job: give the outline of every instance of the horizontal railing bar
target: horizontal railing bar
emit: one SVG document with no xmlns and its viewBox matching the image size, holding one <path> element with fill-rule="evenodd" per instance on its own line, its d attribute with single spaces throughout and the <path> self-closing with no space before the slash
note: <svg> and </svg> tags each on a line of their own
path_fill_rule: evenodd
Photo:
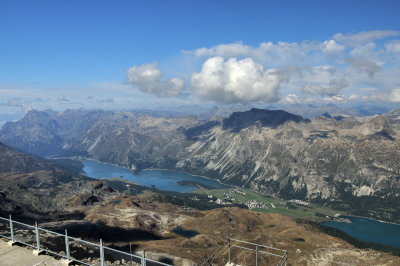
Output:
<svg viewBox="0 0 400 266">
<path fill-rule="evenodd" d="M 235 247 L 243 249 L 252 251 L 257 252 L 261 254 L 271 255 L 274 256 L 282 258 L 284 256 L 282 255 L 276 254 L 264 251 L 257 250 L 241 246 L 236 245 L 232 245 L 232 247 Z"/>
<path fill-rule="evenodd" d="M 235 247 L 247 250 L 254 251 L 254 252 L 257 250 L 249 248 L 236 245 L 232 245 L 230 246 Z"/>
<path fill-rule="evenodd" d="M 251 251 L 257 252 L 261 254 L 264 254 L 276 256 L 281 258 L 285 255 L 281 255 L 272 253 L 265 251 L 258 250 L 250 248 L 237 245 L 232 244 L 232 245 L 230 246 L 235 247 Z"/>
<path fill-rule="evenodd" d="M 146 261 L 148 261 L 162 265 L 169 266 L 170 266 L 170 264 L 162 263 L 164 262 L 156 261 L 151 259 L 145 258 Z"/>
<path fill-rule="evenodd" d="M 244 241 L 235 239 L 231 239 L 231 240 L 244 243 L 256 246 L 264 247 L 265 248 L 277 250 L 285 252 L 285 250 L 281 249 L 268 246 L 258 244 Z"/>
<path fill-rule="evenodd" d="M 54 235 L 66 237 L 64 236 L 66 235 L 52 231 L 42 228 L 39 228 L 38 226 L 38 230 L 41 231 L 49 233 Z"/>
<path fill-rule="evenodd" d="M 72 260 L 75 262 L 79 262 L 77 263 L 83 264 L 88 266 L 92 266 L 93 265 L 86 262 L 80 260 L 74 259 Z"/>
<path fill-rule="evenodd" d="M 277 254 L 272 253 L 264 251 L 258 251 L 258 253 L 262 254 L 275 256 L 281 258 L 285 257 L 284 256 Z"/>
<path fill-rule="evenodd" d="M 23 223 L 13 220 L 13 222 L 12 220 L 13 224 L 18 224 L 24 226 L 29 227 L 33 229 L 35 229 L 35 226 L 34 226 L 27 224 Z"/>
<path fill-rule="evenodd" d="M 95 243 L 84 240 L 77 238 L 73 238 L 75 237 L 68 236 L 68 239 L 75 241 L 81 242 L 89 245 L 95 246 L 100 248 L 100 245 Z M 65 236 L 64 234 L 63 236 Z"/>
<path fill-rule="evenodd" d="M 107 250 L 118 253 L 125 255 L 134 257 L 140 259 L 143 257 L 133 254 L 118 250 L 104 246 L 103 245 L 104 250 Z"/>
</svg>

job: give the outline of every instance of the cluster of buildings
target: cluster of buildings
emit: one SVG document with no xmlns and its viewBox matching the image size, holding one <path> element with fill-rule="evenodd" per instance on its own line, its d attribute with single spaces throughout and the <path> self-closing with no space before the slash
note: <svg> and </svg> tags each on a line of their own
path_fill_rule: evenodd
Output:
<svg viewBox="0 0 400 266">
<path fill-rule="evenodd" d="M 250 209 L 259 208 L 267 209 L 270 208 L 276 208 L 276 206 L 274 204 L 270 203 L 265 203 L 254 200 L 250 200 L 243 203 Z"/>
<path fill-rule="evenodd" d="M 289 200 L 288 203 L 290 203 L 304 206 L 308 206 L 309 204 L 310 203 L 301 200 L 293 199 L 294 200 Z"/>
</svg>

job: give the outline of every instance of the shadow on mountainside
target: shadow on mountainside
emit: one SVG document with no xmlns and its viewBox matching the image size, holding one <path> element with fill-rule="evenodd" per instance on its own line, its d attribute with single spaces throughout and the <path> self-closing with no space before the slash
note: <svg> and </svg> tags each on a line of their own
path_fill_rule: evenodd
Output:
<svg viewBox="0 0 400 266">
<path fill-rule="evenodd" d="M 235 112 L 227 118 L 223 119 L 223 130 L 230 130 L 236 133 L 243 129 L 254 125 L 259 124 L 263 127 L 267 127 L 276 128 L 281 125 L 288 121 L 293 121 L 297 123 L 304 122 L 310 122 L 310 120 L 297 115 L 292 114 L 288 112 L 281 110 L 271 110 L 252 108 L 251 110 L 244 112 Z"/>
</svg>

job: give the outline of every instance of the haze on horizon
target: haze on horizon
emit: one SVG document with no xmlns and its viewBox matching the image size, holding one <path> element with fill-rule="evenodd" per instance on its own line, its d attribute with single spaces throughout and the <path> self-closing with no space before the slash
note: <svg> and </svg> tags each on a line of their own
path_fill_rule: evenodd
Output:
<svg viewBox="0 0 400 266">
<path fill-rule="evenodd" d="M 400 5 L 398 1 L 267 1 L 117 1 L 18 1 L 4 0 L 0 5 L 0 117 L 17 117 L 31 109 L 101 108 L 106 109 L 175 109 L 179 106 L 223 106 L 237 104 L 264 106 L 271 104 L 369 104 L 397 106 L 400 101 L 400 29 L 398 14 Z"/>
</svg>

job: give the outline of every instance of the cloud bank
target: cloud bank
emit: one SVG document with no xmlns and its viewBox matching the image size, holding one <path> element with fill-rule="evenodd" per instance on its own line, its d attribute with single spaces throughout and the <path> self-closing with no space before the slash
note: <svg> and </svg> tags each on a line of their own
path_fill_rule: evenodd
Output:
<svg viewBox="0 0 400 266">
<path fill-rule="evenodd" d="M 132 84 L 138 88 L 142 92 L 155 95 L 160 97 L 167 96 L 174 96 L 179 95 L 182 91 L 184 87 L 184 81 L 178 78 L 173 78 L 166 80 L 161 80 L 162 73 L 157 67 L 156 62 L 151 64 L 144 64 L 140 66 L 133 66 L 127 70 L 127 75 L 128 83 Z"/>
<path fill-rule="evenodd" d="M 80 85 L 60 84 L 0 84 L 0 114 L 20 113 L 33 108 L 62 110 L 66 108 L 97 108 L 101 106 L 112 109 L 131 108 L 155 108 L 176 109 L 176 106 L 212 106 L 216 103 L 232 104 L 239 103 L 268 103 L 277 102 L 290 104 L 319 103 L 353 103 L 362 104 L 366 102 L 372 102 L 394 106 L 400 102 L 400 31 L 370 31 L 352 34 L 338 33 L 324 40 L 305 40 L 297 42 L 278 42 L 274 43 L 266 41 L 254 46 L 239 42 L 221 44 L 183 52 L 178 57 L 163 63 L 168 69 L 159 69 L 156 63 L 135 65 L 127 70 L 126 82 L 117 81 L 99 81 Z M 179 78 L 164 75 L 163 71 L 170 73 L 179 73 Z"/>
<path fill-rule="evenodd" d="M 205 98 L 224 103 L 261 101 L 266 102 L 272 102 L 280 99 L 291 99 L 287 102 L 299 102 L 288 95 L 298 95 L 312 97 L 318 96 L 322 98 L 337 99 L 359 100 L 364 99 L 379 99 L 372 94 L 386 95 L 380 100 L 389 101 L 395 101 L 396 89 L 400 87 L 398 76 L 400 72 L 400 32 L 390 30 L 361 32 L 353 34 L 338 33 L 323 41 L 307 40 L 299 42 L 264 42 L 256 46 L 247 45 L 241 42 L 221 44 L 215 46 L 183 51 L 184 55 L 204 62 L 200 73 L 191 74 L 191 83 L 194 93 Z M 282 75 L 286 75 L 288 82 L 282 83 Z M 272 72 L 264 72 L 256 69 L 273 69 Z M 240 82 L 235 79 L 236 75 L 242 75 Z M 245 68 L 244 63 L 254 66 Z M 368 94 L 367 89 L 376 92 Z M 346 95 L 343 97 L 333 97 L 333 96 Z M 264 73 L 257 75 L 253 73 Z"/>
</svg>

